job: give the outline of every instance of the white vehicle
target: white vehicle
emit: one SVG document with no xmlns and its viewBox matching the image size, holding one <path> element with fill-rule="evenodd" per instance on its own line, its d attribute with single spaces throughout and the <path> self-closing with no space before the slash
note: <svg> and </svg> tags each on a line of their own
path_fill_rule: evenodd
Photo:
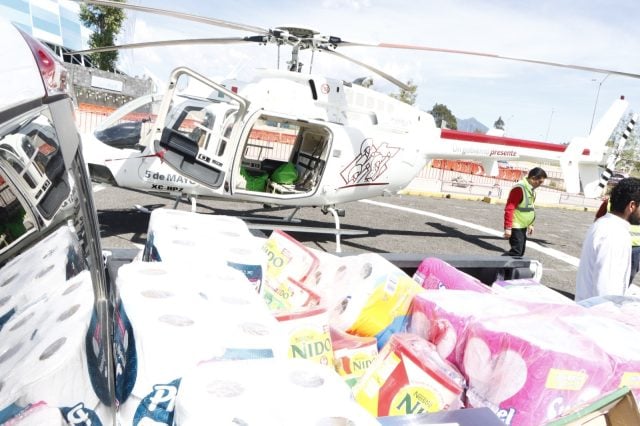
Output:
<svg viewBox="0 0 640 426">
<path fill-rule="evenodd" d="M 177 196 L 206 196 L 294 207 L 316 206 L 334 212 L 339 204 L 394 192 L 405 187 L 429 161 L 446 154 L 457 155 L 450 144 L 446 144 L 432 116 L 414 107 L 358 84 L 313 74 L 302 74 L 298 54 L 301 49 L 317 50 L 343 58 L 365 67 L 402 88 L 408 87 L 390 75 L 337 52 L 336 48 L 343 46 L 365 46 L 437 51 L 495 57 L 496 55 L 403 45 L 354 43 L 303 28 L 285 27 L 270 30 L 236 23 L 106 0 L 91 0 L 84 3 L 161 14 L 259 34 L 255 36 L 161 41 L 97 48 L 82 53 L 94 53 L 120 49 L 198 43 L 218 44 L 241 43 L 272 43 L 292 46 L 292 56 L 287 71 L 265 71 L 252 81 L 233 90 L 229 85 L 214 81 L 186 67 L 177 68 L 172 74 L 160 108 L 151 125 L 136 141 L 131 139 L 139 126 L 124 127 L 124 139 L 132 148 L 115 149 L 123 141 L 111 138 L 116 131 L 105 127 L 84 139 L 88 162 L 93 178 L 126 188 Z M 636 77 L 640 75 L 594 68 L 543 62 L 547 65 Z M 282 181 L 278 167 L 289 167 L 295 177 Z M 565 159 L 573 164 L 581 161 L 581 152 L 572 151 Z M 119 110 L 109 122 L 126 117 L 127 110 Z M 500 58 L 528 62 L 543 63 L 519 58 Z M 570 187 L 578 192 L 577 176 Z M 109 147 L 95 139 L 111 142 Z"/>
<path fill-rule="evenodd" d="M 4 84 L 0 90 L 0 377 L 0 424 L 116 424 L 114 397 L 115 377 L 112 339 L 113 331 L 112 304 L 104 271 L 96 211 L 93 206 L 92 193 L 74 118 L 72 101 L 68 92 L 66 70 L 47 47 L 4 20 L 0 20 L 1 59 L 0 76 Z"/>
</svg>

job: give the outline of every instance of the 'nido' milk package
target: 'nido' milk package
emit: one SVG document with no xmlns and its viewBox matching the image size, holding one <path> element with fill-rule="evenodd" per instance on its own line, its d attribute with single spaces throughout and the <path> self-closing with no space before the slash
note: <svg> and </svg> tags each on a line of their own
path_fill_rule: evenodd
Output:
<svg viewBox="0 0 640 426">
<path fill-rule="evenodd" d="M 358 380 L 378 355 L 377 340 L 373 337 L 354 336 L 331 326 L 330 330 L 331 338 L 334 354 L 334 363 L 336 371 L 343 377 L 348 385 L 353 387 Z"/>
<path fill-rule="evenodd" d="M 455 409 L 461 408 L 464 380 L 461 374 L 449 363 L 443 360 L 437 353 L 434 346 L 421 337 L 406 333 L 393 334 L 369 368 L 356 384 L 353 390 L 355 399 L 374 416 L 397 416 Z"/>
</svg>

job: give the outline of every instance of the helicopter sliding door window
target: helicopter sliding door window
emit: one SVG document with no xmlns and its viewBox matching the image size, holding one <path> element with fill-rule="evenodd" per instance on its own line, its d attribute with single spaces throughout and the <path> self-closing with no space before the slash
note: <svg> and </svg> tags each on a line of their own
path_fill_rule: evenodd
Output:
<svg viewBox="0 0 640 426">
<path fill-rule="evenodd" d="M 222 86 L 187 68 L 178 68 L 171 74 L 170 89 L 164 97 L 159 113 L 154 135 L 153 149 L 162 156 L 167 164 L 189 178 L 212 189 L 220 188 L 224 183 L 229 155 L 226 147 L 234 137 L 235 132 L 239 134 L 240 120 L 246 109 L 246 101 Z"/>
</svg>

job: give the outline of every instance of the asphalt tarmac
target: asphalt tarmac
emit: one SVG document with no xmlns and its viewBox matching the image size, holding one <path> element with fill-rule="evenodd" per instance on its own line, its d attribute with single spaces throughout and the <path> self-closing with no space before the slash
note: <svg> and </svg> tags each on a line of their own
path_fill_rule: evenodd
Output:
<svg viewBox="0 0 640 426">
<path fill-rule="evenodd" d="M 397 253 L 419 253 L 425 256 L 442 254 L 499 255 L 508 250 L 509 244 L 502 237 L 503 204 L 491 204 L 486 202 L 449 198 L 412 195 L 395 195 L 344 204 L 345 216 L 340 219 L 341 228 L 357 231 L 363 235 L 343 235 L 340 240 L 342 253 L 382 252 Z M 540 261 L 543 266 L 542 284 L 572 295 L 575 290 L 575 276 L 583 238 L 594 217 L 594 211 L 575 210 L 538 206 L 534 236 L 530 238 L 525 256 Z M 149 215 L 135 205 L 151 210 L 160 207 L 173 208 L 174 200 L 111 187 L 107 187 L 94 193 L 100 226 L 103 248 L 140 248 L 145 242 Z M 240 216 L 279 218 L 288 217 L 294 210 L 290 208 L 265 210 L 262 205 L 221 200 L 198 200 L 197 211 L 201 213 Z M 331 253 L 336 251 L 336 239 L 332 233 L 301 232 L 287 228 L 287 232 L 307 246 Z M 335 228 L 333 216 L 322 212 L 320 208 L 302 208 L 293 217 L 301 221 L 295 226 Z M 179 210 L 190 210 L 192 206 L 185 202 L 178 204 Z M 271 231 L 263 230 L 266 235 Z"/>
</svg>

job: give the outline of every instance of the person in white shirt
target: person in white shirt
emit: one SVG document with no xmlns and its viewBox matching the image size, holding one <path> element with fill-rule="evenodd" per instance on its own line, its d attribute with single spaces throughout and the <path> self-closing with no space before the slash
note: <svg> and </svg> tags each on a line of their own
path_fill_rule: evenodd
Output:
<svg viewBox="0 0 640 426">
<path fill-rule="evenodd" d="M 580 301 L 591 297 L 607 295 L 624 295 L 629 283 L 631 259 L 631 237 L 629 231 L 630 224 L 640 225 L 640 179 L 634 178 L 627 178 L 620 181 L 613 190 L 610 197 L 611 205 L 610 212 L 593 223 L 587 232 L 583 245 L 577 275 L 575 300 Z"/>
</svg>

